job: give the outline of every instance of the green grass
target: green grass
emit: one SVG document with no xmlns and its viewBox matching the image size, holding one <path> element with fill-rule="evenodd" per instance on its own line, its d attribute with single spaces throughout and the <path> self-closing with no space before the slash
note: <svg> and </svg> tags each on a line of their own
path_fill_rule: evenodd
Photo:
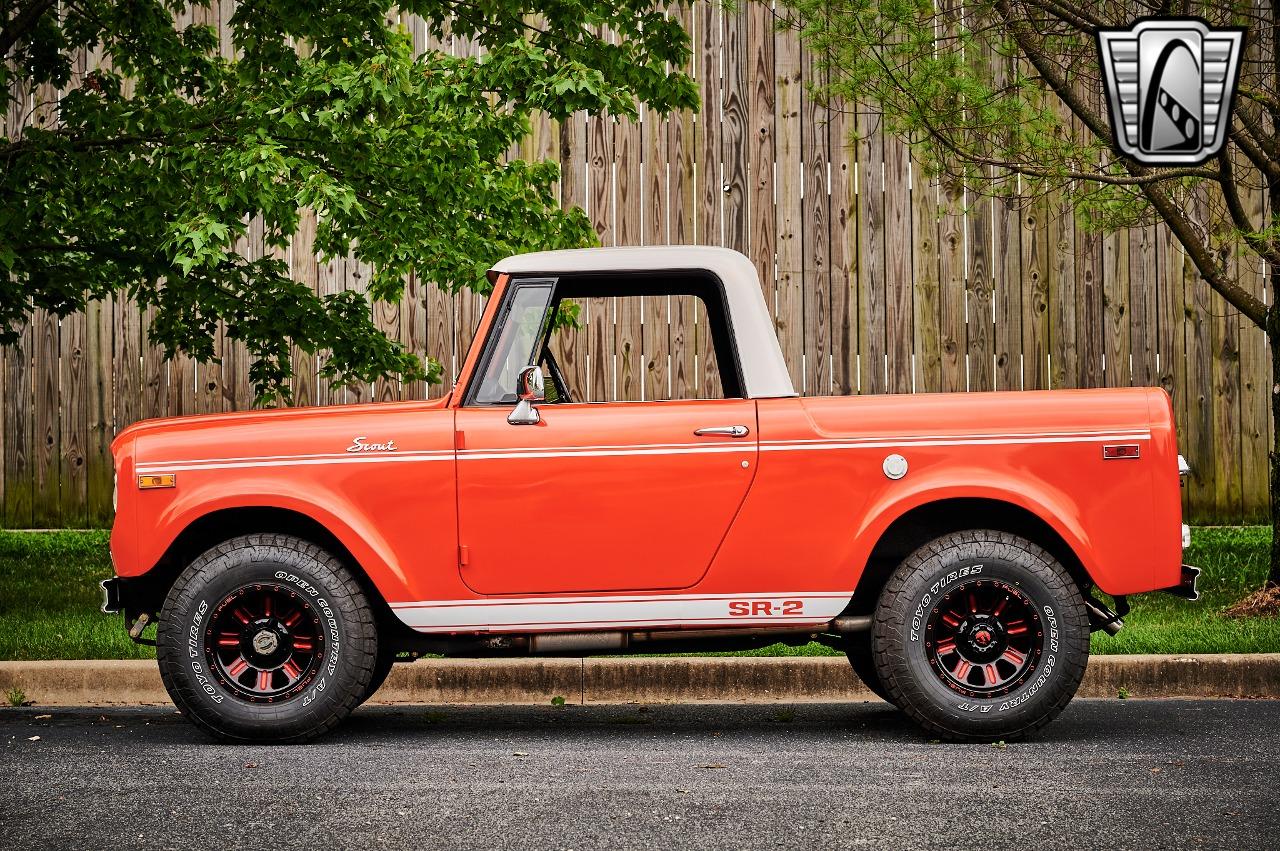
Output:
<svg viewBox="0 0 1280 851">
<path fill-rule="evenodd" d="M 153 649 L 133 643 L 125 633 L 121 616 L 101 614 L 98 581 L 111 575 L 105 531 L 13 532 L 0 530 L 0 659 L 154 658 Z M 1196 529 L 1186 562 L 1202 567 L 1202 600 L 1194 604 L 1161 593 L 1130 597 L 1133 608 L 1119 636 L 1093 635 L 1093 653 L 1222 653 L 1280 652 L 1280 618 L 1225 619 L 1221 610 L 1260 586 L 1267 572 L 1268 527 L 1214 527 Z M 732 655 L 836 655 L 836 651 L 816 643 L 797 647 L 778 645 Z"/>
<path fill-rule="evenodd" d="M 101 593 L 98 583 L 112 574 L 105 530 L 86 531 L 26 532 L 0 531 L 0 659 L 15 660 L 100 658 L 155 658 L 152 648 L 132 642 L 124 629 L 122 616 L 100 613 Z"/>
<path fill-rule="evenodd" d="M 1136 595 L 1129 598 L 1133 610 L 1125 619 L 1126 627 L 1115 637 L 1095 632 L 1091 649 L 1095 653 L 1243 653 L 1280 652 L 1280 617 L 1229 619 L 1221 616 L 1222 610 L 1262 586 L 1268 571 L 1270 527 L 1202 527 L 1193 530 L 1191 547 L 1184 555 L 1185 562 L 1203 569 L 1198 586 L 1202 597 L 1194 603 L 1163 593 Z"/>
</svg>

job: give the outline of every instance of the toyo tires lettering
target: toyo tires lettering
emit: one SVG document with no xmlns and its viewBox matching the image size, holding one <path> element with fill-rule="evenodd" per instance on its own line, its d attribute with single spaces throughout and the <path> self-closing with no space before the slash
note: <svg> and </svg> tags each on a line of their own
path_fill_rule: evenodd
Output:
<svg viewBox="0 0 1280 851">
<path fill-rule="evenodd" d="M 190 665 L 198 686 L 216 703 L 221 703 L 224 697 L 214 686 L 207 675 L 200 660 L 201 654 L 201 646 L 202 624 L 210 606 L 207 601 L 202 600 L 194 613 L 188 633 L 188 653 L 191 660 Z"/>
<path fill-rule="evenodd" d="M 950 573 L 934 582 L 926 592 L 912 615 L 910 640 L 915 642 L 920 640 L 920 632 L 926 616 L 936 595 L 943 589 L 964 577 L 980 574 L 983 569 L 983 564 L 977 564 L 964 567 Z"/>
</svg>

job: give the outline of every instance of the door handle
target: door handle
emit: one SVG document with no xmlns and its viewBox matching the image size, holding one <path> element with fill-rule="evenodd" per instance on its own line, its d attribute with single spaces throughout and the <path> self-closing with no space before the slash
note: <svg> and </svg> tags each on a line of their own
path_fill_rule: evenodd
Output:
<svg viewBox="0 0 1280 851">
<path fill-rule="evenodd" d="M 749 428 L 744 425 L 731 425 L 733 426 L 709 427 L 699 428 L 694 431 L 694 435 L 698 436 L 717 435 L 723 435 L 736 438 L 746 436 L 749 432 Z"/>
</svg>

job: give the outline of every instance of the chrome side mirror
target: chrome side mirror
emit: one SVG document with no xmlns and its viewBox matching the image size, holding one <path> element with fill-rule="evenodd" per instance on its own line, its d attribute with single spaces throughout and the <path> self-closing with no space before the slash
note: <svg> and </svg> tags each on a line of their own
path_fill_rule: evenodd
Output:
<svg viewBox="0 0 1280 851">
<path fill-rule="evenodd" d="M 514 425 L 534 425 L 540 422 L 540 413 L 533 403 L 545 400 L 543 375 L 540 368 L 534 364 L 521 369 L 517 378 L 517 404 L 507 419 L 508 423 Z"/>
</svg>

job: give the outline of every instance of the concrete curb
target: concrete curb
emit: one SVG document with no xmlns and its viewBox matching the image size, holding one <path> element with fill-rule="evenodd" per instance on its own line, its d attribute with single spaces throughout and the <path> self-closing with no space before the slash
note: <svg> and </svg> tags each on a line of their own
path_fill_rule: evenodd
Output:
<svg viewBox="0 0 1280 851">
<path fill-rule="evenodd" d="M 467 704 L 545 704 L 558 695 L 568 703 L 779 702 L 874 700 L 841 657 L 704 657 L 648 658 L 603 657 L 599 658 L 525 658 L 500 660 L 428 659 L 397 666 L 372 703 Z M 1080 697 L 1116 697 L 1123 687 L 1132 698 L 1201 697 L 1280 698 L 1280 654 L 1174 656 L 1144 655 L 1092 657 L 1079 693 Z M 154 662 L 149 660 L 0 662 L 0 697 L 18 688 L 39 705 L 83 706 L 169 703 Z"/>
</svg>

